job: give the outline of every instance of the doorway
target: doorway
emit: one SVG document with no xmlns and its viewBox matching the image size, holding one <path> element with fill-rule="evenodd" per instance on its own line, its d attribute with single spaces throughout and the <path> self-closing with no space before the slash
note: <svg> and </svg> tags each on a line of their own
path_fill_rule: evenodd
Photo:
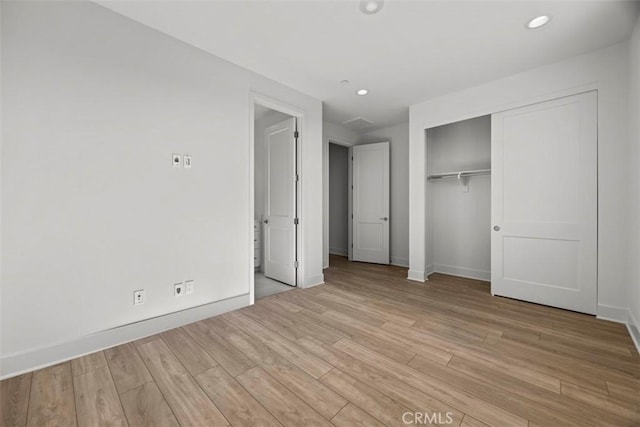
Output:
<svg viewBox="0 0 640 427">
<path fill-rule="evenodd" d="M 253 259 L 255 271 L 254 284 L 255 297 L 259 298 L 290 289 L 297 285 L 298 251 L 298 176 L 297 146 L 299 137 L 297 118 L 293 116 L 255 102 L 254 107 L 254 250 Z"/>
<path fill-rule="evenodd" d="M 349 260 L 369 263 L 390 264 L 389 250 L 390 208 L 390 155 L 389 142 L 385 142 L 347 146 L 329 140 L 329 210 L 328 214 L 329 242 L 329 254 L 343 256 L 348 256 Z"/>
<path fill-rule="evenodd" d="M 349 205 L 350 196 L 349 192 L 350 184 L 349 172 L 350 152 L 349 147 L 331 142 L 329 144 L 329 253 L 333 255 L 337 255 L 346 257 L 349 256 L 350 240 L 350 220 Z"/>
<path fill-rule="evenodd" d="M 427 207 L 427 274 L 440 273 L 485 281 L 489 281 L 491 276 L 491 261 L 490 257 L 491 245 L 490 227 L 491 221 L 491 116 L 487 115 L 426 129 L 427 179 L 426 193 Z"/>
</svg>

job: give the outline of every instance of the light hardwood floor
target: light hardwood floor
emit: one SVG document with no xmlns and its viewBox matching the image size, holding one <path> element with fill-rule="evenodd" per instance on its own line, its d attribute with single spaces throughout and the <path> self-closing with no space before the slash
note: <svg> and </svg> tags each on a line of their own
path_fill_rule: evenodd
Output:
<svg viewBox="0 0 640 427">
<path fill-rule="evenodd" d="M 439 421 L 447 425 L 478 426 L 640 426 L 640 359 L 624 326 L 595 319 L 591 316 L 490 296 L 488 283 L 434 274 L 426 285 L 405 281 L 406 269 L 353 263 L 334 256 L 325 276 L 327 284 L 306 290 L 297 289 L 262 299 L 253 306 L 1 382 L 1 426 L 93 425 L 144 426 L 275 425 L 398 426 Z"/>
</svg>

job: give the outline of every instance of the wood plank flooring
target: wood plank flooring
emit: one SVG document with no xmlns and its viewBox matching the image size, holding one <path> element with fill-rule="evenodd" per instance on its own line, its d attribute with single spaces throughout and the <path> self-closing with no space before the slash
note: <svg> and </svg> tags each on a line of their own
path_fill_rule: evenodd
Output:
<svg viewBox="0 0 640 427">
<path fill-rule="evenodd" d="M 0 382 L 1 426 L 255 426 L 400 426 L 407 425 L 506 426 L 640 426 L 640 358 L 624 326 L 581 314 L 491 296 L 486 282 L 435 274 L 426 285 L 407 281 L 405 268 L 351 263 L 340 257 L 331 257 L 331 268 L 325 271 L 326 284 L 305 290 L 296 289 L 270 296 L 250 307 Z"/>
</svg>

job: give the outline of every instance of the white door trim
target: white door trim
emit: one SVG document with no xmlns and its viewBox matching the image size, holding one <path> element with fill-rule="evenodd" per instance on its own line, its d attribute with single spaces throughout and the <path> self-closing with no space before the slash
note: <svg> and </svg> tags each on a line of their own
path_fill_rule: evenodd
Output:
<svg viewBox="0 0 640 427">
<path fill-rule="evenodd" d="M 297 119 L 297 124 L 299 135 L 297 143 L 297 171 L 299 178 L 296 197 L 297 203 L 297 211 L 296 215 L 299 219 L 296 250 L 299 266 L 296 272 L 296 282 L 299 286 L 305 276 L 306 261 L 303 250 L 306 235 L 304 225 L 304 210 L 302 192 L 304 177 L 304 165 L 302 161 L 304 147 L 303 140 L 306 134 L 306 117 L 303 109 L 285 102 L 251 90 L 249 96 L 249 202 L 250 212 L 247 225 L 248 266 L 250 305 L 255 303 L 255 282 L 254 278 L 255 270 L 252 253 L 254 246 L 253 230 L 255 206 L 255 186 L 254 182 L 255 170 L 254 153 L 255 141 L 255 105 L 259 105 L 291 116 Z"/>
<path fill-rule="evenodd" d="M 348 260 L 351 261 L 353 260 L 353 160 L 353 147 L 349 147 L 348 152 Z"/>
</svg>

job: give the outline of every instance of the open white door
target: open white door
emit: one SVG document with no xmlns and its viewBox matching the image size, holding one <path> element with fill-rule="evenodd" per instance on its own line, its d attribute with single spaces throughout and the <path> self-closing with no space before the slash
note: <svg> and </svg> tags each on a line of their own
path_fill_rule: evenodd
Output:
<svg viewBox="0 0 640 427">
<path fill-rule="evenodd" d="M 267 162 L 266 203 L 264 223 L 264 270 L 265 276 L 293 286 L 296 286 L 296 233 L 297 229 L 296 206 L 296 119 L 292 118 L 267 128 L 265 137 Z"/>
<path fill-rule="evenodd" d="M 597 289 L 597 92 L 589 92 L 499 113 L 492 116 L 492 294 L 592 314 L 596 313 Z"/>
<path fill-rule="evenodd" d="M 352 150 L 352 204 L 353 218 L 352 222 L 353 260 L 372 263 L 389 264 L 389 142 L 378 143 L 354 146 Z"/>
</svg>

